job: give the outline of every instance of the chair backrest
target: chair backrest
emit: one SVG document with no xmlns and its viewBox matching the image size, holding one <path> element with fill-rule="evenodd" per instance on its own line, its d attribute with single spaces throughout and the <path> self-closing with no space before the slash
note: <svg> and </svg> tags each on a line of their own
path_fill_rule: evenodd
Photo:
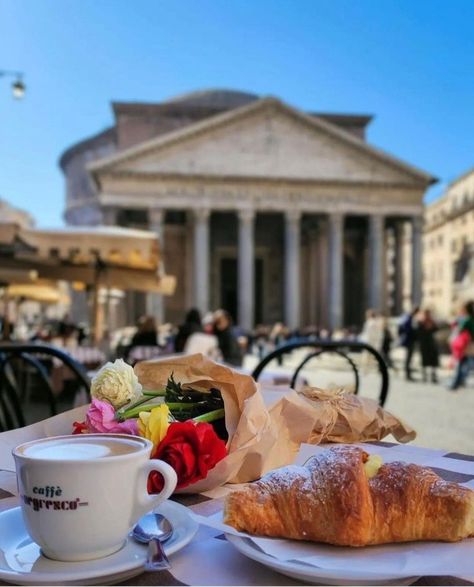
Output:
<svg viewBox="0 0 474 587">
<path fill-rule="evenodd" d="M 169 354 L 167 350 L 157 345 L 135 345 L 128 348 L 125 355 L 125 361 L 134 366 L 137 362 L 145 360 L 149 360 L 161 357 L 164 355 Z"/>
<path fill-rule="evenodd" d="M 311 341 L 303 340 L 280 346 L 263 358 L 252 373 L 252 377 L 257 381 L 266 366 L 274 360 L 279 359 L 295 350 L 305 348 L 312 349 L 297 366 L 294 372 L 290 385 L 293 388 L 303 368 L 307 367 L 308 363 L 313 359 L 327 353 L 331 353 L 336 354 L 347 362 L 354 375 L 354 393 L 358 394 L 360 383 L 359 369 L 354 358 L 354 353 L 367 353 L 374 358 L 381 377 L 380 390 L 378 400 L 382 407 L 385 403 L 387 398 L 389 386 L 389 375 L 387 365 L 378 351 L 371 346 L 365 343 L 357 341 L 340 340 L 334 341 L 319 340 Z"/>
<path fill-rule="evenodd" d="M 90 388 L 90 380 L 82 366 L 65 352 L 49 345 L 40 344 L 6 343 L 0 343 L 0 432 L 23 426 L 28 423 L 25 412 L 31 401 L 33 383 L 40 393 L 42 407 L 46 410 L 45 418 L 56 414 L 61 400 L 52 382 L 53 370 L 59 366 L 67 368 L 69 381 L 71 377 L 78 387 L 85 389 L 88 395 Z"/>
</svg>

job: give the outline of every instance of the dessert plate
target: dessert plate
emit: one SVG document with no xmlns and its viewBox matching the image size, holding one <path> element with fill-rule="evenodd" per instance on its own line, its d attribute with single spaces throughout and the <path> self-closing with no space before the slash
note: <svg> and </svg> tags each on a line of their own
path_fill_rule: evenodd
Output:
<svg viewBox="0 0 474 587">
<path fill-rule="evenodd" d="M 263 552 L 252 540 L 231 534 L 226 534 L 227 540 L 242 554 L 280 573 L 295 579 L 313 584 L 334 585 L 362 585 L 366 586 L 377 585 L 410 585 L 420 577 L 392 577 L 385 575 L 368 573 L 355 570 L 348 572 L 341 569 L 333 571 L 321 568 L 295 560 L 280 560 Z"/>
<path fill-rule="evenodd" d="M 0 512 L 0 580 L 18 585 L 109 585 L 126 580 L 142 573 L 147 553 L 146 545 L 139 544 L 129 537 L 121 550 L 107 557 L 100 559 L 78 562 L 64 562 L 54 561 L 43 556 L 38 545 L 32 541 L 25 528 L 20 506 Z M 171 501 L 166 501 L 155 510 L 168 518 L 174 529 L 172 536 L 164 545 L 165 552 L 169 556 L 181 549 L 191 541 L 198 528 L 197 522 L 192 519 L 186 507 Z"/>
</svg>

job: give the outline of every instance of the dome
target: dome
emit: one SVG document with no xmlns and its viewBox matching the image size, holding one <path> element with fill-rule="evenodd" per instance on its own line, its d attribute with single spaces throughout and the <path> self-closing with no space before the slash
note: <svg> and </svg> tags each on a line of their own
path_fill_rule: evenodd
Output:
<svg viewBox="0 0 474 587">
<path fill-rule="evenodd" d="M 250 93 L 232 90 L 217 89 L 196 91 L 180 95 L 169 99 L 164 102 L 166 104 L 179 104 L 194 107 L 200 107 L 220 109 L 230 109 L 240 107 L 260 99 L 258 95 Z"/>
</svg>

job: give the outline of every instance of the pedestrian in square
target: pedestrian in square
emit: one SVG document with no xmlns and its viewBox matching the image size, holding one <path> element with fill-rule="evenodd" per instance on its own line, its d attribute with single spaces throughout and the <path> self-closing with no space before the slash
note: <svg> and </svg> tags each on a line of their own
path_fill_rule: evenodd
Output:
<svg viewBox="0 0 474 587">
<path fill-rule="evenodd" d="M 430 310 L 426 309 L 422 312 L 418 322 L 417 335 L 421 357 L 422 365 L 423 381 L 427 383 L 428 377 L 428 370 L 431 370 L 431 383 L 438 383 L 437 374 L 437 369 L 439 366 L 439 353 L 438 344 L 435 337 L 438 327 L 432 316 Z"/>
</svg>

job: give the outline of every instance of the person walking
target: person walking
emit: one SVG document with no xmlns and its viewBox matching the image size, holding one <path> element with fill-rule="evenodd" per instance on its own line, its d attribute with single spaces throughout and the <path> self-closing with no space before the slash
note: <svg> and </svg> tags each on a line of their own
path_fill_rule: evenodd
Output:
<svg viewBox="0 0 474 587">
<path fill-rule="evenodd" d="M 155 346 L 159 344 L 157 338 L 158 332 L 155 317 L 146 315 L 139 318 L 136 332 L 133 336 L 131 342 L 131 347 L 136 346 Z"/>
<path fill-rule="evenodd" d="M 382 317 L 373 309 L 366 310 L 366 319 L 363 326 L 360 338 L 360 340 L 371 346 L 379 352 L 382 350 L 382 346 L 384 333 L 384 325 Z"/>
<path fill-rule="evenodd" d="M 400 339 L 400 344 L 406 349 L 405 362 L 405 376 L 407 381 L 412 381 L 414 380 L 412 376 L 411 365 L 413 354 L 415 348 L 417 331 L 416 330 L 416 320 L 415 318 L 419 311 L 419 306 L 413 308 L 411 312 L 406 314 L 402 319 L 399 325 L 398 332 Z"/>
<path fill-rule="evenodd" d="M 383 320 L 376 311 L 372 309 L 368 309 L 366 312 L 366 318 L 359 338 L 361 342 L 363 342 L 374 348 L 378 352 L 380 353 L 382 349 L 383 337 Z M 364 373 L 368 371 L 374 360 L 369 351 L 364 351 L 361 359 L 361 363 Z"/>
<path fill-rule="evenodd" d="M 220 309 L 214 313 L 214 333 L 218 340 L 218 345 L 224 361 L 230 365 L 235 366 L 241 366 L 243 358 L 241 349 L 235 336 L 232 330 L 232 319 L 228 311 Z"/>
<path fill-rule="evenodd" d="M 180 325 L 174 341 L 174 352 L 183 352 L 188 339 L 192 334 L 203 331 L 201 320 L 201 316 L 199 310 L 195 308 L 191 308 L 186 314 L 184 323 Z"/>
<path fill-rule="evenodd" d="M 431 383 L 438 383 L 437 374 L 437 369 L 439 366 L 439 351 L 437 342 L 435 336 L 438 327 L 432 316 L 431 311 L 427 309 L 422 312 L 419 322 L 418 320 L 417 336 L 422 364 L 423 381 L 427 383 L 427 370 L 431 369 Z"/>
<path fill-rule="evenodd" d="M 389 368 L 395 368 L 391 356 L 391 350 L 393 342 L 393 338 L 387 318 L 383 317 L 382 321 L 383 325 L 383 337 L 381 349 L 381 353 L 383 358 L 385 362 Z"/>
<path fill-rule="evenodd" d="M 465 303 L 461 307 L 460 312 L 453 325 L 453 334 L 451 338 L 450 344 L 453 357 L 456 363 L 456 367 L 453 379 L 447 389 L 454 391 L 463 386 L 466 380 L 474 359 L 474 299 Z"/>
</svg>

